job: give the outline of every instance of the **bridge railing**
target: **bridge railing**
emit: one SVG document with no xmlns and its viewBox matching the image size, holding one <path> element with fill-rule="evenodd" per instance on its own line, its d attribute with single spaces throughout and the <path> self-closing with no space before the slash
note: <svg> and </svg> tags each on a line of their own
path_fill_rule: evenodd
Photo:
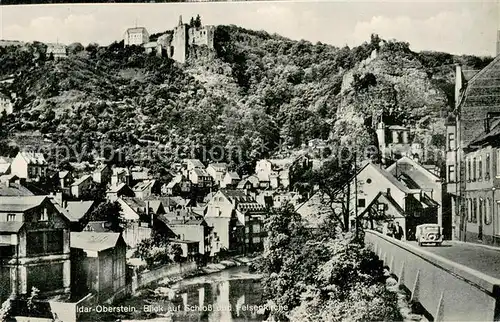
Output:
<svg viewBox="0 0 500 322">
<path fill-rule="evenodd" d="M 389 268 L 398 278 L 400 283 L 410 290 L 413 300 L 420 302 L 425 309 L 433 316 L 435 321 L 499 321 L 500 285 L 500 280 L 489 276 L 468 267 L 454 262 L 403 241 L 400 241 L 372 230 L 366 230 L 365 235 L 365 244 L 380 257 Z"/>
</svg>

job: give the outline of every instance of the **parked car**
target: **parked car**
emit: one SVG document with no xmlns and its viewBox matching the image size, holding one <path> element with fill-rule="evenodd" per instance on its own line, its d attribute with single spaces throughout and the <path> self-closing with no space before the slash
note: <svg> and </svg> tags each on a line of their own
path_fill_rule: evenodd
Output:
<svg viewBox="0 0 500 322">
<path fill-rule="evenodd" d="M 443 241 L 442 227 L 437 224 L 424 224 L 416 226 L 416 240 L 419 246 L 421 246 L 424 244 L 430 244 L 441 245 Z"/>
</svg>

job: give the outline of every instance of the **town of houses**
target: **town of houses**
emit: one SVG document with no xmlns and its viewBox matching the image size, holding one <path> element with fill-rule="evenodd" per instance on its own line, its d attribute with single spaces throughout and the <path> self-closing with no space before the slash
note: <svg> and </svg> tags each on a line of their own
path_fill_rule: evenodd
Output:
<svg viewBox="0 0 500 322">
<path fill-rule="evenodd" d="M 170 243 L 181 246 L 183 261 L 198 261 L 202 257 L 208 262 L 217 262 L 222 254 L 238 255 L 261 251 L 267 234 L 264 223 L 272 209 L 290 205 L 313 227 L 315 218 L 331 211 L 332 207 L 319 190 L 306 197 L 295 190 L 291 173 L 295 167 L 312 168 L 317 161 L 308 153 L 277 159 L 263 159 L 256 162 L 254 174 L 241 176 L 225 162 L 209 163 L 196 159 L 185 159 L 180 163 L 171 165 L 171 181 L 163 183 L 148 169 L 140 166 L 121 168 L 99 161 L 95 163 L 71 163 L 68 169 L 52 172 L 43 154 L 28 150 L 19 152 L 14 158 L 0 156 L 0 302 L 12 296 L 29 294 L 33 286 L 42 293 L 64 302 L 72 293 L 81 293 L 82 285 L 72 280 L 75 271 L 80 271 L 88 291 L 106 300 L 125 294 L 131 281 L 127 270 L 143 263 L 133 255 L 141 241 L 151 238 L 155 230 L 162 231 Z M 346 184 L 349 194 L 350 224 L 354 228 L 359 218 L 365 227 L 382 230 L 388 221 L 397 221 L 403 228 L 406 238 L 410 240 L 417 224 L 436 223 L 442 227 L 445 238 L 495 245 L 500 245 L 500 195 L 497 191 L 500 175 L 500 124 L 499 119 L 500 55 L 486 67 L 471 74 L 457 66 L 455 96 L 457 116 L 447 119 L 446 150 L 442 152 L 446 159 L 445 172 L 432 164 L 425 164 L 425 148 L 412 140 L 412 129 L 398 124 L 386 124 L 382 118 L 375 128 L 382 164 L 366 161 Z M 186 58 L 185 48 L 179 46 L 188 38 L 211 45 L 213 29 L 209 26 L 187 34 L 181 19 L 172 36 L 160 38 L 154 43 L 149 42 L 147 31 L 142 27 L 126 30 L 125 44 L 143 45 L 149 50 L 167 51 L 167 55 L 181 62 Z M 94 221 L 91 215 L 101 204 L 117 202 L 120 207 L 120 215 L 126 222 L 122 231 L 114 231 L 106 220 Z M 0 98 L 0 112 L 12 113 L 12 104 L 9 97 L 2 94 Z M 305 150 L 316 152 L 325 148 L 325 141 L 311 140 Z M 64 46 L 50 45 L 51 53 L 59 57 L 65 57 Z M 105 191 L 104 199 L 94 198 L 88 192 L 99 188 Z M 51 183 L 40 187 L 40 182 Z"/>
</svg>

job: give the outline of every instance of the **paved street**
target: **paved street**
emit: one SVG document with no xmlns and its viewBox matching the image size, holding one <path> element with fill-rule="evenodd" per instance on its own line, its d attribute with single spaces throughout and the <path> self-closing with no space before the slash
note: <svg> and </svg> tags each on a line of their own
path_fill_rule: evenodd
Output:
<svg viewBox="0 0 500 322">
<path fill-rule="evenodd" d="M 436 254 L 460 264 L 464 265 L 496 278 L 500 278 L 500 250 L 489 249 L 479 245 L 459 243 L 457 243 L 450 241 L 445 241 L 442 246 L 438 247 L 434 246 L 424 246 L 423 249 Z M 416 242 L 408 242 L 410 243 L 416 246 Z"/>
</svg>

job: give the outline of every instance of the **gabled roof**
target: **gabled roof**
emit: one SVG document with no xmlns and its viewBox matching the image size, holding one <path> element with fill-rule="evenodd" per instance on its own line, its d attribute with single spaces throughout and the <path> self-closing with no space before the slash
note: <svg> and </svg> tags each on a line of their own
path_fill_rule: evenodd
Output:
<svg viewBox="0 0 500 322">
<path fill-rule="evenodd" d="M 192 170 L 197 176 L 202 177 L 208 177 L 210 176 L 205 169 L 202 169 L 196 168 Z"/>
<path fill-rule="evenodd" d="M 147 181 L 139 182 L 135 187 L 134 185 L 133 191 L 144 191 L 153 187 L 156 182 L 156 180 L 145 180 Z"/>
<path fill-rule="evenodd" d="M 82 218 L 87 214 L 88 214 L 95 202 L 96 201 L 68 201 L 67 203 L 66 210 L 70 213 L 72 217 L 77 219 L 78 221 Z"/>
<path fill-rule="evenodd" d="M 0 212 L 24 212 L 31 209 L 40 206 L 48 196 L 0 196 Z"/>
<path fill-rule="evenodd" d="M 228 164 L 226 163 L 212 163 L 207 166 L 210 167 L 211 167 L 218 171 L 224 171 L 228 168 Z"/>
<path fill-rule="evenodd" d="M 465 90 L 461 92 L 458 108 L 461 115 L 462 135 L 464 146 L 468 146 L 470 142 L 484 131 L 484 126 L 482 120 L 484 120 L 487 112 L 496 112 L 500 110 L 500 54 L 493 61 L 480 71 L 473 76 L 466 84 Z"/>
<path fill-rule="evenodd" d="M 398 160 L 386 169 L 386 170 L 392 174 L 394 174 L 397 169 L 398 165 L 405 163 L 410 165 L 416 169 L 431 180 L 435 181 L 439 181 L 441 179 L 425 167 L 411 158 L 407 157 L 408 156 L 404 156 Z"/>
<path fill-rule="evenodd" d="M 250 196 L 248 196 L 245 192 L 241 190 L 227 189 L 220 189 L 219 191 L 227 198 L 231 201 L 232 200 L 240 202 L 256 202 L 255 199 Z"/>
<path fill-rule="evenodd" d="M 240 179 L 240 175 L 239 177 L 238 173 L 234 172 L 227 172 L 226 176 L 229 176 L 231 179 L 238 180 Z"/>
<path fill-rule="evenodd" d="M 47 163 L 46 159 L 45 158 L 42 153 L 29 152 L 25 151 L 21 151 L 20 153 L 19 151 L 19 155 L 29 164 L 46 165 Z"/>
<path fill-rule="evenodd" d="M 248 179 L 244 179 L 240 181 L 237 186 L 237 189 L 244 189 L 244 188 L 247 183 L 251 185 L 253 185 Z"/>
<path fill-rule="evenodd" d="M 58 211 L 67 219 L 71 222 L 78 222 L 80 218 L 79 218 L 75 216 L 61 205 L 51 196 L 52 197 L 49 197 L 52 203 L 57 210 Z"/>
<path fill-rule="evenodd" d="M 0 234 L 3 233 L 8 233 L 12 234 L 13 233 L 18 233 L 23 226 L 24 224 L 24 222 L 14 222 L 10 221 L 12 222 L 0 222 Z"/>
<path fill-rule="evenodd" d="M 86 231 L 82 232 L 71 232 L 71 238 L 70 240 L 71 248 L 75 248 L 99 252 L 115 247 L 120 237 L 120 233 L 104 232 L 93 232 Z"/>
<path fill-rule="evenodd" d="M 364 216 L 373 205 L 380 202 L 380 199 L 386 199 L 388 203 L 392 205 L 401 216 L 405 216 L 405 212 L 404 210 L 388 193 L 384 192 L 379 192 L 375 198 L 372 201 L 358 216 L 359 217 L 360 217 Z"/>
<path fill-rule="evenodd" d="M 402 183 L 388 171 L 370 162 L 367 163 L 367 164 L 356 173 L 356 176 L 360 174 L 362 171 L 368 167 L 370 167 L 375 170 L 382 176 L 390 182 L 400 190 L 406 193 L 410 193 L 410 189 L 407 187 Z"/>
<path fill-rule="evenodd" d="M 119 192 L 124 189 L 128 187 L 127 186 L 125 183 L 120 183 L 117 185 L 112 185 L 108 188 L 107 193 L 115 193 Z"/>
<path fill-rule="evenodd" d="M 86 181 L 90 179 L 91 180 L 92 180 L 92 176 L 90 175 L 85 175 L 81 177 L 76 180 L 72 185 L 73 186 L 78 186 L 82 184 Z"/>
<path fill-rule="evenodd" d="M 185 159 L 184 162 L 186 163 L 190 163 L 196 168 L 200 168 L 205 169 L 205 167 L 201 161 L 197 159 Z"/>
<path fill-rule="evenodd" d="M 106 227 L 107 222 L 103 221 L 90 221 L 84 229 L 84 231 L 90 231 L 102 233 L 103 232 L 108 232 L 111 230 Z"/>
<path fill-rule="evenodd" d="M 14 182 L 13 182 L 9 179 L 5 178 L 7 179 L 1 180 L 0 178 L 0 196 L 33 196 L 34 194 L 28 189 L 21 184 Z M 6 185 L 6 181 L 3 180 L 9 180 L 10 181 L 9 186 Z"/>
<path fill-rule="evenodd" d="M 62 179 L 69 175 L 71 173 L 68 171 L 59 171 L 58 176 L 61 180 Z"/>
</svg>

